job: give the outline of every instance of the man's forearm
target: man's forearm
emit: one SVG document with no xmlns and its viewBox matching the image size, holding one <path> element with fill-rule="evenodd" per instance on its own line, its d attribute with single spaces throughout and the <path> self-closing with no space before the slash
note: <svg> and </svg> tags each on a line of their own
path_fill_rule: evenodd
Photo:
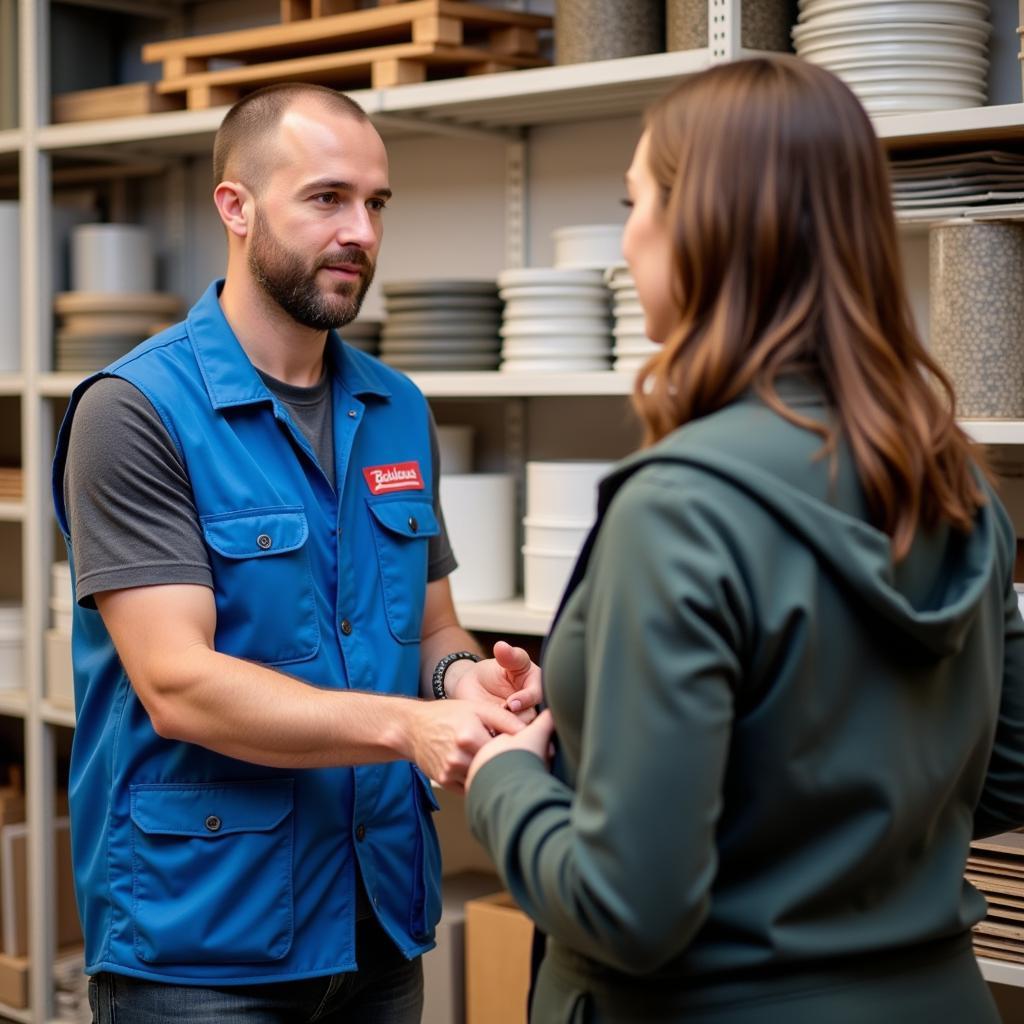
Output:
<svg viewBox="0 0 1024 1024">
<path fill-rule="evenodd" d="M 389 695 L 321 689 L 282 673 L 198 646 L 186 655 L 166 683 L 146 686 L 148 699 L 143 699 L 158 732 L 169 738 L 197 744 L 234 758 L 274 767 L 311 767 L 378 763 L 411 756 L 411 737 L 420 706 L 418 701 Z"/>
</svg>

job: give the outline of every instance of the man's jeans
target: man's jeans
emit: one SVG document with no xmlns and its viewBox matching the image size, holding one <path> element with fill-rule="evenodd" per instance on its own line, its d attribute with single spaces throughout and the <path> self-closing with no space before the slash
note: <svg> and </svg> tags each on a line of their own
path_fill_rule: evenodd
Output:
<svg viewBox="0 0 1024 1024">
<path fill-rule="evenodd" d="M 89 998 L 95 1024 L 295 1024 L 420 1024 L 423 1003 L 423 980 L 421 959 L 407 961 L 373 919 L 360 922 L 357 929 L 358 972 L 308 980 L 241 986 L 201 987 L 171 985 L 102 972 L 89 980 Z"/>
</svg>

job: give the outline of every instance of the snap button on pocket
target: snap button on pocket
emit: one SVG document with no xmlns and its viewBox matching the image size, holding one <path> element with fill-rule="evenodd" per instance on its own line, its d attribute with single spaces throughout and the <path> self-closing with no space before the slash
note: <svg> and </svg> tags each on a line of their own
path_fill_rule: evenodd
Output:
<svg viewBox="0 0 1024 1024">
<path fill-rule="evenodd" d="M 365 837 L 366 833 L 366 829 L 364 824 L 359 824 L 355 831 L 355 836 L 358 841 L 362 841 Z"/>
<path fill-rule="evenodd" d="M 212 832 L 216 832 L 220 830 L 222 826 L 222 821 L 217 815 L 210 815 L 206 817 L 204 824 L 208 831 Z"/>
<path fill-rule="evenodd" d="M 414 516 L 410 516 L 408 520 L 408 525 L 411 531 L 414 533 L 418 532 L 418 521 Z"/>
<path fill-rule="evenodd" d="M 272 539 L 269 535 L 264 533 L 259 535 L 257 538 L 257 544 L 260 549 L 267 550 L 272 546 Z"/>
</svg>

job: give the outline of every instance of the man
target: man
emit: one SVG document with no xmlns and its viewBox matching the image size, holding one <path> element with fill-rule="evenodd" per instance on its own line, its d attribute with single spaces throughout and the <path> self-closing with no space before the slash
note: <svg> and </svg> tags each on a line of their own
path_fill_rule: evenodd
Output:
<svg viewBox="0 0 1024 1024">
<path fill-rule="evenodd" d="M 430 948 L 439 910 L 439 859 L 429 777 L 458 790 L 473 753 L 496 732 L 518 730 L 540 696 L 539 672 L 522 651 L 499 644 L 495 660 L 481 661 L 455 616 L 446 575 L 454 566 L 438 504 L 436 441 L 426 400 L 406 378 L 341 343 L 332 329 L 353 320 L 373 275 L 390 188 L 384 145 L 359 106 L 331 89 L 295 84 L 260 90 L 229 110 L 215 142 L 215 204 L 228 236 L 228 267 L 181 323 L 150 339 L 75 390 L 58 442 L 53 495 L 76 575 L 74 650 L 78 720 L 71 771 L 74 860 L 94 1013 L 100 1021 L 153 1022 L 180 1016 L 215 1021 L 418 1021 L 423 998 L 419 955 Z"/>
</svg>

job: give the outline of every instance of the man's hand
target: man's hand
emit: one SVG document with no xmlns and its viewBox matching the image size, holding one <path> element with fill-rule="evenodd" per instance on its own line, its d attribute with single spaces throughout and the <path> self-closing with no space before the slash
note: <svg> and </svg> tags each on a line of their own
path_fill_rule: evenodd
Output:
<svg viewBox="0 0 1024 1024">
<path fill-rule="evenodd" d="M 535 707 L 543 698 L 541 671 L 522 648 L 513 647 L 504 641 L 498 641 L 494 646 L 494 658 L 477 663 L 464 662 L 465 667 L 457 674 L 453 671 L 461 664 L 452 665 L 446 685 L 449 697 L 460 700 L 495 703 L 513 712 L 526 724 L 536 717 Z"/>
<path fill-rule="evenodd" d="M 479 749 L 497 733 L 513 733 L 525 728 L 516 716 L 495 704 L 448 700 L 410 702 L 409 710 L 413 710 L 414 716 L 409 731 L 410 757 L 428 776 L 445 788 L 461 792 L 470 762 Z"/>
<path fill-rule="evenodd" d="M 500 754 L 513 750 L 525 750 L 537 756 L 549 768 L 552 754 L 551 742 L 554 731 L 554 723 L 550 710 L 545 710 L 530 724 L 514 735 L 502 735 L 495 738 L 482 747 L 473 759 L 465 779 L 465 790 L 469 789 L 475 776 L 482 766 Z"/>
</svg>

